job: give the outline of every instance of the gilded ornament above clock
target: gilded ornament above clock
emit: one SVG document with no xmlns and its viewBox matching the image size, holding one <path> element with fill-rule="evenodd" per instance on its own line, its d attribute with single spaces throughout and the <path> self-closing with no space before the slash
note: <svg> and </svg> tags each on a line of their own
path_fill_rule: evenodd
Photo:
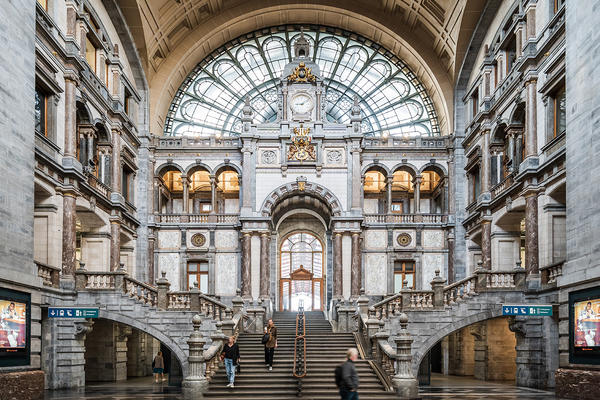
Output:
<svg viewBox="0 0 600 400">
<path fill-rule="evenodd" d="M 309 82 L 314 83 L 316 82 L 316 76 L 312 75 L 311 68 L 306 67 L 305 62 L 300 62 L 298 67 L 296 67 L 292 73 L 287 77 L 288 82 L 305 83 Z"/>
</svg>

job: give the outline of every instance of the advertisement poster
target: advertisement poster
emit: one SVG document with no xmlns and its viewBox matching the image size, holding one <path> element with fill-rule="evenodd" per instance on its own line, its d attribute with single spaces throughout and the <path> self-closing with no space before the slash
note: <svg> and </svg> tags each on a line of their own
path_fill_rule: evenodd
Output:
<svg viewBox="0 0 600 400">
<path fill-rule="evenodd" d="M 574 304 L 574 315 L 575 319 L 574 332 L 574 347 L 579 348 L 600 347 L 600 298 L 593 299 L 576 302 Z"/>
<path fill-rule="evenodd" d="M 21 349 L 25 349 L 27 344 L 27 334 L 26 330 L 27 326 L 27 317 L 26 313 L 27 307 L 25 303 L 9 300 L 0 299 L 0 352 L 10 353 L 19 351 Z"/>
</svg>

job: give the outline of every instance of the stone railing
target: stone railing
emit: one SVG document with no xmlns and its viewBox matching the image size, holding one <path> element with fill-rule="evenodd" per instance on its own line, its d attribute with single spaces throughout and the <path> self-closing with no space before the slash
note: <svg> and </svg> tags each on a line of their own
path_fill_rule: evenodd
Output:
<svg viewBox="0 0 600 400">
<path fill-rule="evenodd" d="M 44 286 L 57 287 L 59 286 L 60 268 L 55 267 L 47 265 L 43 263 L 35 261 L 38 271 L 38 275 L 42 280 Z"/>
<path fill-rule="evenodd" d="M 377 224 L 391 223 L 396 224 L 441 224 L 447 222 L 447 215 L 443 214 L 364 214 L 365 221 L 366 223 Z"/>
<path fill-rule="evenodd" d="M 551 285 L 555 286 L 557 282 L 557 277 L 562 276 L 562 272 L 564 261 L 560 261 L 560 262 L 549 265 L 545 267 L 540 268 L 541 277 L 542 285 Z"/>
<path fill-rule="evenodd" d="M 88 178 L 88 183 L 90 187 L 91 187 L 107 198 L 110 198 L 111 190 L 108 186 L 99 180 L 95 175 L 89 173 Z"/>
<path fill-rule="evenodd" d="M 158 292 L 156 288 L 127 276 L 124 280 L 124 292 L 130 296 L 138 301 L 152 306 L 156 306 L 158 301 Z"/>
<path fill-rule="evenodd" d="M 515 174 L 511 173 L 507 175 L 503 181 L 496 185 L 491 189 L 491 198 L 493 199 L 497 197 L 499 195 L 505 190 L 512 186 L 512 185 L 514 181 L 514 175 Z"/>
<path fill-rule="evenodd" d="M 167 295 L 168 302 L 167 309 L 176 310 L 191 310 L 191 301 L 189 292 L 183 292 L 177 291 L 179 292 L 169 292 Z"/>
<path fill-rule="evenodd" d="M 233 213 L 209 214 L 185 214 L 180 213 L 176 214 L 156 214 L 156 222 L 163 223 L 181 223 L 204 224 L 237 224 L 239 221 L 239 214 Z"/>
<path fill-rule="evenodd" d="M 525 288 L 526 271 L 522 269 L 516 269 L 512 271 L 491 271 L 478 268 L 473 275 L 445 287 L 445 279 L 439 276 L 439 269 L 431 283 L 432 290 L 428 291 L 407 289 L 403 289 L 397 294 L 386 298 L 372 306 L 378 319 L 387 319 L 401 312 L 441 308 L 451 306 L 480 293 L 490 291 L 521 290 Z"/>
</svg>

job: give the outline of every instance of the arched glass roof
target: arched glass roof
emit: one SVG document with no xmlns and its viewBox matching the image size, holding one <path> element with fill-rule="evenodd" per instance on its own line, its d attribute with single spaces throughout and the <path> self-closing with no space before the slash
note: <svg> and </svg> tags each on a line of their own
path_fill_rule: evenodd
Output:
<svg viewBox="0 0 600 400">
<path fill-rule="evenodd" d="M 171 136 L 238 136 L 241 131 L 241 114 L 245 97 L 249 95 L 255 114 L 254 123 L 275 122 L 277 118 L 278 85 L 285 65 L 292 61 L 294 41 L 301 35 L 299 26 L 281 26 L 253 32 L 232 41 L 216 50 L 197 65 L 180 87 L 171 105 L 167 116 L 164 133 Z M 354 95 L 358 96 L 363 115 L 362 131 L 367 136 L 379 136 L 383 134 L 394 136 L 436 136 L 440 134 L 433 103 L 412 71 L 399 59 L 376 43 L 355 34 L 337 29 L 317 26 L 303 27 L 304 34 L 310 43 L 310 56 L 320 67 L 326 93 L 326 117 L 329 122 L 349 124 Z"/>
</svg>

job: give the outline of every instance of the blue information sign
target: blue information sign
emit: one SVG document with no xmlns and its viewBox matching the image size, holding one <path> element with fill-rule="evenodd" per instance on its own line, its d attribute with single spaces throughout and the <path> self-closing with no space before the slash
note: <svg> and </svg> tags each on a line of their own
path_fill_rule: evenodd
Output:
<svg viewBox="0 0 600 400">
<path fill-rule="evenodd" d="M 502 305 L 502 315 L 509 316 L 519 316 L 523 315 L 532 316 L 552 316 L 552 305 Z"/>
<path fill-rule="evenodd" d="M 58 307 L 48 307 L 48 314 L 49 318 L 99 318 L 99 308 L 80 308 Z"/>
</svg>

